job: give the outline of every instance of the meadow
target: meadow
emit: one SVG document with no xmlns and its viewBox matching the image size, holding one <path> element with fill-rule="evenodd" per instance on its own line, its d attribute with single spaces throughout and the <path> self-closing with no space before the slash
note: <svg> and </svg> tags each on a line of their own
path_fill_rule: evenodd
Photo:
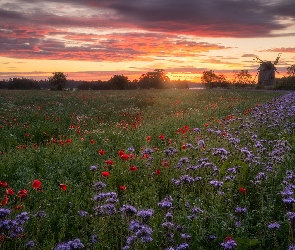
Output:
<svg viewBox="0 0 295 250">
<path fill-rule="evenodd" d="M 0 249 L 112 249 L 176 249 L 207 249 L 295 249 L 294 231 L 295 227 L 294 197 L 295 137 L 295 93 L 251 90 L 172 90 L 89 91 L 0 91 Z"/>
</svg>

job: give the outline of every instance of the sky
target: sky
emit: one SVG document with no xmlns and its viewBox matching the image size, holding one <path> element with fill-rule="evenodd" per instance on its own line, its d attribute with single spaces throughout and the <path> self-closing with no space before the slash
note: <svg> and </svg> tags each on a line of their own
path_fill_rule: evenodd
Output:
<svg viewBox="0 0 295 250">
<path fill-rule="evenodd" d="M 258 57 L 264 61 L 274 62 L 279 53 L 282 53 L 277 65 L 278 77 L 286 76 L 286 67 L 295 64 L 295 0 L 123 0 L 14 0 L 6 1 L 0 0 L 0 79 L 19 77 L 38 79 L 47 79 L 54 72 L 64 72 L 68 79 L 81 80 L 108 80 L 113 76 L 122 74 L 131 80 L 139 78 L 141 74 L 162 68 L 172 80 L 186 80 L 200 82 L 203 71 L 212 70 L 218 74 L 223 74 L 229 78 L 236 72 L 247 70 L 255 77 L 259 63 L 254 59 Z"/>
</svg>

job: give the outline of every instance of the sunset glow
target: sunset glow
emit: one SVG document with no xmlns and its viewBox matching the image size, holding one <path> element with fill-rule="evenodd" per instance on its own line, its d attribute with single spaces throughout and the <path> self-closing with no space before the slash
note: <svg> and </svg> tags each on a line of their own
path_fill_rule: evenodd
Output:
<svg viewBox="0 0 295 250">
<path fill-rule="evenodd" d="M 286 74 L 286 68 L 295 62 L 295 4 L 294 0 L 256 0 L 252 1 L 236 0 L 183 0 L 169 0 L 155 1 L 149 0 L 111 1 L 90 0 L 58 1 L 52 0 L 44 1 L 24 0 L 0 1 L 0 79 L 19 77 L 42 79 L 48 78 L 55 71 L 65 72 L 69 79 L 82 80 L 107 80 L 116 74 L 123 74 L 131 80 L 139 78 L 141 74 L 158 69 L 163 69 L 172 80 L 185 80 L 199 82 L 203 71 L 211 70 L 229 77 L 239 70 L 249 70 L 254 77 L 259 65 L 254 59 L 257 55 L 261 60 L 274 61 L 279 53 L 283 53 L 277 67 L 280 77 Z"/>
</svg>

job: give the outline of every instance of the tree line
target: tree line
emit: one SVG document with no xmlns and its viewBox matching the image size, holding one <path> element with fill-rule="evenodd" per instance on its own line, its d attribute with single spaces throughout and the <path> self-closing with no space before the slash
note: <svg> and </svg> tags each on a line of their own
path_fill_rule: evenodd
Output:
<svg viewBox="0 0 295 250">
<path fill-rule="evenodd" d="M 175 88 L 182 89 L 189 88 L 188 84 L 189 82 L 185 80 L 183 81 L 178 80 L 174 81 L 170 80 L 166 74 L 163 69 L 155 69 L 154 71 L 145 73 L 141 75 L 139 79 L 135 79 L 132 81 L 129 80 L 127 76 L 121 75 L 115 75 L 106 81 L 99 80 L 97 81 L 78 81 L 68 80 L 66 75 L 62 72 L 54 72 L 52 76 L 47 79 L 49 80 L 41 81 L 37 81 L 32 79 L 20 78 L 12 78 L 8 80 L 4 80 L 0 81 L 0 88 L 5 89 L 45 89 L 43 88 L 54 90 L 62 90 L 66 88 L 76 88 L 80 90 L 116 90 L 139 89 L 156 89 Z"/>
</svg>

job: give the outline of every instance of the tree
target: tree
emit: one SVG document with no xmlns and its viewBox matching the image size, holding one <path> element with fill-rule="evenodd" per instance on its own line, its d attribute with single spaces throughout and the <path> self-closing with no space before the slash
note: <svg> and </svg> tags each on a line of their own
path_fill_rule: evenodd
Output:
<svg viewBox="0 0 295 250">
<path fill-rule="evenodd" d="M 110 83 L 113 89 L 116 89 L 123 90 L 128 88 L 128 85 L 130 81 L 127 79 L 129 78 L 123 75 L 114 75 L 108 82 Z"/>
<path fill-rule="evenodd" d="M 163 69 L 156 69 L 152 72 L 147 72 L 146 74 L 142 74 L 139 80 L 140 87 L 145 89 L 148 88 L 154 88 L 158 89 L 161 88 L 165 88 L 165 86 L 170 80 L 168 76 L 166 76 L 166 74 Z"/>
<path fill-rule="evenodd" d="M 228 87 L 229 83 L 228 82 L 223 74 L 218 75 L 213 72 L 215 71 L 210 70 L 208 71 L 204 71 L 202 77 L 201 76 L 201 81 L 204 83 L 207 88 L 222 87 Z"/>
<path fill-rule="evenodd" d="M 240 71 L 235 73 L 235 77 L 233 82 L 234 84 L 239 86 L 243 86 L 251 84 L 254 84 L 254 79 L 253 81 L 251 74 L 247 71 L 249 70 L 242 70 Z"/>
<path fill-rule="evenodd" d="M 62 72 L 56 72 L 52 73 L 53 75 L 53 76 L 48 78 L 51 86 L 51 90 L 57 90 L 59 91 L 64 89 L 67 81 L 66 75 Z"/>
<path fill-rule="evenodd" d="M 295 64 L 292 65 L 288 67 L 287 68 L 287 72 L 288 76 L 295 76 Z"/>
</svg>

